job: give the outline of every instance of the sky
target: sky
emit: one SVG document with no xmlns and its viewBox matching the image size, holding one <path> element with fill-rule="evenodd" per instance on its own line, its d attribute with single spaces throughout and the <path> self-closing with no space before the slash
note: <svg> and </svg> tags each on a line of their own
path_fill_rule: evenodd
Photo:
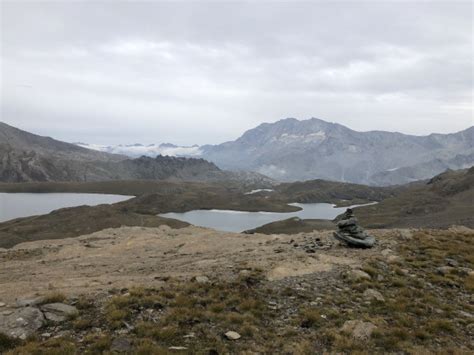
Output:
<svg viewBox="0 0 474 355">
<path fill-rule="evenodd" d="M 0 87 L 1 121 L 28 131 L 66 141 L 105 144 L 158 143 L 169 142 L 181 145 L 214 144 L 235 139 L 245 131 L 265 122 L 272 122 L 289 117 L 304 119 L 314 117 L 342 124 L 359 131 L 386 130 L 419 135 L 454 132 L 473 126 L 473 1 L 376 1 L 248 2 L 68 1 L 1 1 Z"/>
</svg>

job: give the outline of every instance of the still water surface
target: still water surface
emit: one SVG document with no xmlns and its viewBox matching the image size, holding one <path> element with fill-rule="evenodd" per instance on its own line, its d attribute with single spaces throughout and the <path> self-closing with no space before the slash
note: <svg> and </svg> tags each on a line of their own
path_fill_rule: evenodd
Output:
<svg viewBox="0 0 474 355">
<path fill-rule="evenodd" d="M 336 208 L 334 205 L 325 203 L 316 203 L 304 204 L 295 203 L 291 204 L 302 208 L 300 211 L 288 213 L 260 212 L 246 212 L 226 210 L 195 210 L 183 213 L 171 213 L 161 214 L 160 216 L 177 219 L 198 226 L 211 228 L 222 231 L 236 232 L 240 232 L 258 227 L 263 225 L 269 223 L 294 217 L 298 217 L 302 219 L 322 219 L 331 220 L 345 211 L 349 207 Z"/>
<path fill-rule="evenodd" d="M 0 222 L 6 221 L 16 218 L 44 214 L 48 213 L 59 208 L 70 207 L 85 205 L 93 206 L 101 204 L 110 204 L 126 200 L 132 198 L 132 196 L 113 195 L 101 194 L 69 193 L 0 193 Z"/>
</svg>

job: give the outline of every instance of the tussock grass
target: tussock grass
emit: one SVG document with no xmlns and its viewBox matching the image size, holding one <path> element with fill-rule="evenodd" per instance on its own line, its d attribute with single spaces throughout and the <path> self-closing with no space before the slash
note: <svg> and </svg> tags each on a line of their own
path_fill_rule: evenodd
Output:
<svg viewBox="0 0 474 355">
<path fill-rule="evenodd" d="M 53 292 L 49 293 L 45 296 L 44 297 L 41 302 L 42 304 L 55 303 L 61 303 L 65 301 L 67 299 L 66 298 L 65 294 L 55 291 L 57 292 Z"/>
</svg>

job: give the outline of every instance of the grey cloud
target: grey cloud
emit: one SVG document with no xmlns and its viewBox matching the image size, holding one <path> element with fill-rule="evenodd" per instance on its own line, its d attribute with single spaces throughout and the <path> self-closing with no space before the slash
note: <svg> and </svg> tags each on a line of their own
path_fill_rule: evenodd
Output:
<svg viewBox="0 0 474 355">
<path fill-rule="evenodd" d="M 348 125 L 356 130 L 385 129 L 417 134 L 456 131 L 472 125 L 473 48 L 472 43 L 472 2 L 354 2 L 218 3 L 81 1 L 67 2 L 4 2 L 2 6 L 2 39 L 1 120 L 40 133 L 67 140 L 100 143 L 147 143 L 169 141 L 179 144 L 216 143 L 235 138 L 245 130 L 265 121 L 273 121 L 287 117 L 308 118 L 314 116 Z"/>
</svg>

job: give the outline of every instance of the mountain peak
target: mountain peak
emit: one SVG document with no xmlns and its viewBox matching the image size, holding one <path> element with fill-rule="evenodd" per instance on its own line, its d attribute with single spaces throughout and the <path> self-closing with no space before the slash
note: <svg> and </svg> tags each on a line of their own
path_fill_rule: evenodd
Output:
<svg viewBox="0 0 474 355">
<path fill-rule="evenodd" d="M 404 183 L 433 176 L 449 167 L 456 169 L 468 167 L 473 164 L 472 137 L 469 130 L 453 134 L 422 137 L 390 132 L 379 131 L 359 132 L 337 123 L 330 122 L 314 117 L 302 120 L 290 117 L 271 123 L 266 123 L 247 131 L 235 141 L 203 148 L 203 157 L 216 163 L 220 168 L 229 169 L 252 170 L 283 181 L 307 180 L 316 178 L 339 181 L 369 184 L 393 184 Z"/>
</svg>

